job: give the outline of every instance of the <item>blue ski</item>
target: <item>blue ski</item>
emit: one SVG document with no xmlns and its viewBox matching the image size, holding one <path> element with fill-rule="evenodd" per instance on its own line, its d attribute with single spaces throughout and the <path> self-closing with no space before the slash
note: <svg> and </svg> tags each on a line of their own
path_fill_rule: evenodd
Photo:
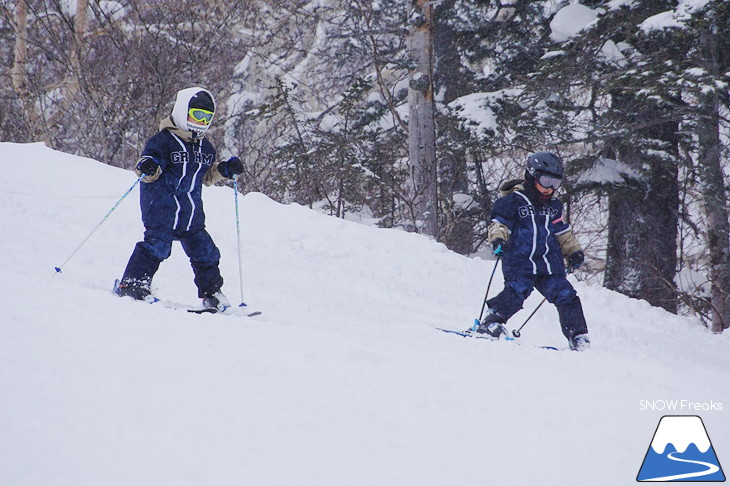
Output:
<svg viewBox="0 0 730 486">
<path fill-rule="evenodd" d="M 485 339 L 491 341 L 497 341 L 497 340 L 484 336 L 477 335 L 470 330 L 464 331 L 459 331 L 451 329 L 437 328 L 436 329 L 449 334 L 454 334 L 466 338 Z M 537 348 L 558 351 L 559 349 L 553 346 L 536 346 Z M 513 338 L 507 338 L 503 341 L 509 341 L 522 345 Z"/>
</svg>

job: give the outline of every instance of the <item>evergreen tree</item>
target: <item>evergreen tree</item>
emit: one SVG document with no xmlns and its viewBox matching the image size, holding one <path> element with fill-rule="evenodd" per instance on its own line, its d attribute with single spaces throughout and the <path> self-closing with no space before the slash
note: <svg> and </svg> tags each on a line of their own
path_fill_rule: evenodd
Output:
<svg viewBox="0 0 730 486">
<path fill-rule="evenodd" d="M 473 252 L 486 238 L 486 228 L 493 201 L 499 196 L 497 188 L 506 179 L 522 176 L 526 157 L 531 152 L 543 149 L 548 142 L 545 138 L 521 139 L 516 137 L 514 121 L 524 110 L 518 97 L 538 62 L 547 39 L 549 12 L 543 2 L 478 0 L 446 0 L 437 6 L 435 31 L 436 67 L 435 78 L 439 116 L 437 122 L 441 220 L 441 236 L 449 247 L 463 253 Z"/>
<path fill-rule="evenodd" d="M 604 286 L 676 312 L 678 300 L 674 279 L 677 268 L 677 242 L 679 211 L 678 167 L 680 162 L 679 153 L 680 92 L 667 75 L 667 61 L 676 57 L 679 51 L 674 31 L 645 30 L 637 26 L 650 17 L 672 7 L 672 2 L 651 1 L 632 8 L 612 8 L 612 2 L 585 2 L 593 7 L 602 7 L 604 12 L 590 28 L 563 41 L 544 57 L 540 73 L 531 85 L 534 107 L 546 106 L 549 119 L 557 121 L 562 130 L 555 130 L 553 135 L 565 148 L 587 143 L 588 157 L 580 149 L 572 151 L 589 167 L 601 163 L 603 168 L 614 168 L 611 176 L 593 180 L 593 188 L 601 184 L 608 197 L 608 227 Z M 532 129 L 524 123 L 526 137 L 532 134 Z M 584 186 L 592 179 L 583 177 Z M 573 9 L 588 7 L 571 5 Z"/>
<path fill-rule="evenodd" d="M 704 268 L 710 289 L 709 296 L 699 301 L 702 305 L 695 307 L 695 311 L 705 314 L 710 321 L 712 330 L 717 333 L 730 328 L 730 260 L 727 185 L 723 168 L 727 165 L 727 146 L 723 147 L 722 132 L 728 128 L 726 115 L 730 106 L 727 87 L 730 83 L 730 35 L 726 26 L 730 24 L 730 3 L 713 0 L 697 11 L 693 11 L 685 27 L 689 47 L 688 54 L 679 61 L 678 85 L 682 86 L 684 98 L 688 100 L 687 107 L 686 123 L 694 135 L 689 150 L 695 154 L 697 178 L 706 217 L 706 243 L 708 250 Z"/>
</svg>

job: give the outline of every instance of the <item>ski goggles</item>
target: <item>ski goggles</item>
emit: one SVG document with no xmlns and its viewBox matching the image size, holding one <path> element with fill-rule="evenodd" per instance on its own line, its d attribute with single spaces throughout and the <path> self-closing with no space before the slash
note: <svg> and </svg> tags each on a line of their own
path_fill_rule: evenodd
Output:
<svg viewBox="0 0 730 486">
<path fill-rule="evenodd" d="M 551 188 L 555 190 L 559 188 L 562 183 L 562 178 L 557 177 L 546 173 L 536 173 L 535 179 L 540 185 L 546 188 Z"/>
<path fill-rule="evenodd" d="M 210 111 L 198 108 L 191 108 L 188 113 L 188 114 L 195 122 L 206 124 L 210 124 L 213 118 L 214 113 Z"/>
</svg>

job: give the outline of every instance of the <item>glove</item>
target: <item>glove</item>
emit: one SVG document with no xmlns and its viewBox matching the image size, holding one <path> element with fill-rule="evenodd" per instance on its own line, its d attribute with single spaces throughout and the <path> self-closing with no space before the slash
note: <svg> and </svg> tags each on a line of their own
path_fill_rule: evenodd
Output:
<svg viewBox="0 0 730 486">
<path fill-rule="evenodd" d="M 160 167 L 153 157 L 147 156 L 143 156 L 137 163 L 135 167 L 135 171 L 137 175 L 142 177 L 142 181 L 146 183 L 150 183 L 155 181 L 159 178 L 162 171 Z"/>
<path fill-rule="evenodd" d="M 569 268 L 572 270 L 576 269 L 584 263 L 585 257 L 583 250 L 579 250 L 569 255 L 568 260 Z"/>
<path fill-rule="evenodd" d="M 154 176 L 161 167 L 155 162 L 153 158 L 147 156 L 143 156 L 137 163 L 136 168 L 140 173 L 146 176 Z"/>
<path fill-rule="evenodd" d="M 501 238 L 495 238 L 492 242 L 493 254 L 496 256 L 502 256 L 507 248 L 507 242 Z"/>
<path fill-rule="evenodd" d="M 234 156 L 229 159 L 218 164 L 218 172 L 223 176 L 227 178 L 232 178 L 239 174 L 243 173 L 243 165 L 241 161 L 238 157 Z"/>
</svg>

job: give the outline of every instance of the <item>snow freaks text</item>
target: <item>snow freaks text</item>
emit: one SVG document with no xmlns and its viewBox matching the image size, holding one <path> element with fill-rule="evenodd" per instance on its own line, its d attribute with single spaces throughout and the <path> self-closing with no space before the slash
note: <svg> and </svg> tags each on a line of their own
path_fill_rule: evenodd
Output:
<svg viewBox="0 0 730 486">
<path fill-rule="evenodd" d="M 658 411 L 683 412 L 720 411 L 724 411 L 724 403 L 712 401 L 706 402 L 696 402 L 688 400 L 668 400 L 660 399 L 658 400 L 639 400 L 639 411 Z"/>
</svg>

